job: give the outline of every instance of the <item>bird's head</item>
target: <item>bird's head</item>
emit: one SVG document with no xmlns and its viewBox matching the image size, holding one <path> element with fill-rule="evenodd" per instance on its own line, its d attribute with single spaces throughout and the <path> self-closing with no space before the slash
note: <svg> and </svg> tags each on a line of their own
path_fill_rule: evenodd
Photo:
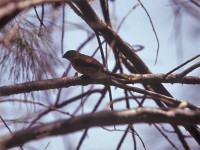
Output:
<svg viewBox="0 0 200 150">
<path fill-rule="evenodd" d="M 70 60 L 77 56 L 79 53 L 77 51 L 73 50 L 70 50 L 66 52 L 63 56 L 63 58 Z"/>
</svg>

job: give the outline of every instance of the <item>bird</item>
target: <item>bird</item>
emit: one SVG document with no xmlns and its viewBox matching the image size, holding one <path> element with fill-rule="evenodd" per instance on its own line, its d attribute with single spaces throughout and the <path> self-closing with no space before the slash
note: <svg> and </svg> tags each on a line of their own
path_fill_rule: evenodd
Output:
<svg viewBox="0 0 200 150">
<path fill-rule="evenodd" d="M 115 76 L 115 74 L 106 69 L 99 61 L 92 57 L 81 53 L 75 50 L 69 50 L 63 55 L 63 59 L 64 58 L 70 61 L 74 69 L 78 72 L 84 75 L 94 79 L 100 79 L 107 78 L 109 74 Z"/>
</svg>

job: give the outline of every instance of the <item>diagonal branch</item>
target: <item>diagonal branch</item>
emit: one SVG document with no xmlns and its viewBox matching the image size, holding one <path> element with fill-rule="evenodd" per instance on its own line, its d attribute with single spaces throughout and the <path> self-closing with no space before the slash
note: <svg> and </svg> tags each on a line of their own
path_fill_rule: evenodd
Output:
<svg viewBox="0 0 200 150">
<path fill-rule="evenodd" d="M 107 25 L 99 18 L 91 7 L 87 2 L 88 1 L 74 1 L 74 2 L 80 10 L 82 13 L 84 21 L 96 32 L 99 32 L 105 39 L 109 44 L 111 48 L 115 48 L 119 50 L 135 67 L 138 73 L 144 74 L 145 72 L 146 74 L 151 73 L 151 72 L 145 64 L 134 51 L 135 50 L 131 47 L 118 35 Z M 165 88 L 162 84 L 158 83 L 152 83 L 154 84 L 149 84 L 151 89 L 156 92 L 165 95 L 172 97 L 172 96 Z M 200 144 L 200 132 L 197 128 L 196 126 L 185 126 L 186 130 L 193 136 L 196 141 Z M 169 107 L 171 106 L 169 105 L 168 105 Z"/>
</svg>

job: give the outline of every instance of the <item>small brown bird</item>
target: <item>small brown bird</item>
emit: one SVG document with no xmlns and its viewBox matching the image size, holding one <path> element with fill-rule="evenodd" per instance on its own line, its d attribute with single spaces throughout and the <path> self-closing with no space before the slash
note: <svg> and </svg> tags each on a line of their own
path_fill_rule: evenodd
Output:
<svg viewBox="0 0 200 150">
<path fill-rule="evenodd" d="M 87 55 L 82 54 L 74 50 L 69 50 L 63 55 L 63 59 L 64 58 L 68 59 L 71 63 L 74 69 L 78 72 L 84 75 L 88 76 L 92 78 L 99 79 L 106 78 L 109 73 L 101 63 L 97 60 Z"/>
</svg>

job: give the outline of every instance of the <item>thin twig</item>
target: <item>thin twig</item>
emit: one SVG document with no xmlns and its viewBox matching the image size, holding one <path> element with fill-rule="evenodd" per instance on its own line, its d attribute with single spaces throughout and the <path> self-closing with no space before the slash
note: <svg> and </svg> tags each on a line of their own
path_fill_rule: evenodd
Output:
<svg viewBox="0 0 200 150">
<path fill-rule="evenodd" d="M 165 78 L 169 75 L 182 67 L 192 61 L 199 57 L 200 57 L 200 54 L 199 54 L 194 57 L 190 59 L 178 66 L 172 70 L 165 74 Z"/>
<path fill-rule="evenodd" d="M 7 124 L 4 120 L 0 114 L 0 118 L 3 123 L 10 133 L 13 134 L 13 133 Z M 24 150 L 21 144 L 19 144 L 19 147 L 23 150 Z"/>
<path fill-rule="evenodd" d="M 133 143 L 134 149 L 135 150 L 137 150 L 137 144 L 135 134 L 136 131 L 135 130 L 133 127 L 133 124 L 130 124 L 128 125 L 130 130 L 132 134 Z"/>
<path fill-rule="evenodd" d="M 139 4 L 137 4 L 133 6 L 122 19 L 119 24 L 116 30 L 116 33 L 118 33 L 122 25 L 125 21 L 127 17 L 131 14 L 131 12 L 139 6 Z"/>
<path fill-rule="evenodd" d="M 179 150 L 176 146 L 169 138 L 156 124 L 153 124 L 155 127 L 162 135 L 172 146 L 174 148 L 177 150 Z"/>
<path fill-rule="evenodd" d="M 35 5 L 34 8 L 34 9 L 37 17 L 40 23 L 40 25 L 44 26 L 46 29 L 46 27 L 43 22 L 40 18 L 37 12 L 36 7 Z"/>
<path fill-rule="evenodd" d="M 103 50 L 100 39 L 98 33 L 96 33 L 97 40 L 99 45 L 100 50 L 103 62 L 105 68 L 108 70 L 107 65 L 107 63 L 104 56 Z M 107 75 L 107 82 L 106 86 L 108 90 L 110 101 L 111 103 L 112 101 L 113 97 L 112 99 L 112 94 L 110 86 L 110 82 L 108 78 L 109 78 L 109 75 Z M 113 105 L 110 105 L 110 107 L 113 111 L 114 109 Z"/>
<path fill-rule="evenodd" d="M 191 1 L 195 6 L 200 7 L 200 2 L 197 0 L 191 0 Z"/>
<path fill-rule="evenodd" d="M 145 145 L 144 142 L 141 137 L 137 132 L 137 131 L 133 129 L 135 134 L 136 134 L 139 139 L 141 142 L 143 146 L 144 150 L 147 150 Z M 132 128 L 132 127 L 133 126 L 129 127 Z"/>
<path fill-rule="evenodd" d="M 69 113 L 61 110 L 60 110 L 53 106 L 48 105 L 40 102 L 31 100 L 27 100 L 13 99 L 7 99 L 5 100 L 1 100 L 0 103 L 7 102 L 13 102 L 11 103 L 15 102 L 24 103 L 28 103 L 36 105 L 39 105 L 49 109 L 50 110 L 56 111 L 63 114 L 71 116 L 74 116 Z"/>
<path fill-rule="evenodd" d="M 93 34 L 89 35 L 87 39 L 81 44 L 79 46 L 77 49 L 77 51 L 80 51 L 88 42 L 94 38 L 95 34 L 91 33 Z"/>
<path fill-rule="evenodd" d="M 125 88 L 124 92 L 126 104 L 126 108 L 129 109 L 130 109 L 130 104 L 128 96 L 128 93 L 126 89 Z"/>
<path fill-rule="evenodd" d="M 153 99 L 154 97 L 156 101 L 158 100 L 168 104 L 170 105 L 168 106 L 177 107 L 182 103 L 186 104 L 186 108 L 187 107 L 193 110 L 200 110 L 200 108 L 199 108 L 196 106 L 188 102 L 182 100 L 178 100 L 174 98 L 160 94 L 152 91 L 141 89 L 142 88 L 133 87 L 119 83 L 119 82 L 112 80 L 111 79 L 111 84 L 121 88 L 129 90 L 143 94 L 145 94 L 153 97 Z"/>
<path fill-rule="evenodd" d="M 199 67 L 200 67 L 200 62 L 197 63 L 191 66 L 182 72 L 177 75 L 179 76 L 177 77 L 182 78 L 195 69 Z"/>
<path fill-rule="evenodd" d="M 129 126 L 127 126 L 126 130 L 125 130 L 123 135 L 120 140 L 120 141 L 117 146 L 116 150 L 120 150 L 125 138 L 126 137 L 129 130 Z"/>
<path fill-rule="evenodd" d="M 62 27 L 61 40 L 61 52 L 63 56 L 64 48 L 64 42 L 65 28 L 65 2 L 62 7 Z"/>
<path fill-rule="evenodd" d="M 147 10 L 140 0 L 138 0 L 138 1 L 146 13 L 148 17 L 152 27 L 154 33 L 156 38 L 157 44 L 156 58 L 154 65 L 157 63 L 158 56 L 160 44 L 157 34 L 152 21 L 151 17 L 148 12 Z"/>
<path fill-rule="evenodd" d="M 104 90 L 103 88 L 101 95 L 102 94 L 98 101 L 97 102 L 94 108 L 93 109 L 91 114 L 95 112 L 101 103 L 103 99 L 105 96 L 107 90 L 104 86 Z M 80 139 L 78 144 L 76 148 L 76 150 L 79 150 L 86 136 L 89 129 L 87 128 L 86 128 L 82 136 L 81 135 L 81 139 Z"/>
<path fill-rule="evenodd" d="M 110 19 L 109 10 L 108 1 L 106 0 L 100 0 L 101 7 L 103 14 L 105 22 L 112 28 L 111 22 Z"/>
<path fill-rule="evenodd" d="M 41 33 L 42 31 L 42 26 L 44 26 L 46 28 L 43 24 L 44 16 L 44 4 L 41 5 L 42 10 L 41 19 L 42 22 L 40 22 L 39 35 L 43 34 Z M 35 10 L 36 10 L 36 9 L 35 8 Z"/>
<path fill-rule="evenodd" d="M 102 91 L 100 90 L 90 90 L 92 91 L 88 91 L 79 95 L 76 96 L 70 99 L 66 100 L 59 104 L 54 107 L 59 108 L 69 105 L 67 104 L 69 104 L 78 100 L 82 97 L 89 95 L 93 93 L 99 93 Z M 45 115 L 50 112 L 51 112 L 51 109 L 47 109 L 49 110 L 46 110 L 39 114 L 32 122 L 29 126 L 30 127 L 38 120 Z"/>
<path fill-rule="evenodd" d="M 173 126 L 174 130 L 178 137 L 180 141 L 185 149 L 185 150 L 189 150 L 190 148 L 187 142 L 186 141 L 184 136 L 180 129 L 179 130 L 178 126 L 173 125 L 172 128 Z"/>
</svg>

